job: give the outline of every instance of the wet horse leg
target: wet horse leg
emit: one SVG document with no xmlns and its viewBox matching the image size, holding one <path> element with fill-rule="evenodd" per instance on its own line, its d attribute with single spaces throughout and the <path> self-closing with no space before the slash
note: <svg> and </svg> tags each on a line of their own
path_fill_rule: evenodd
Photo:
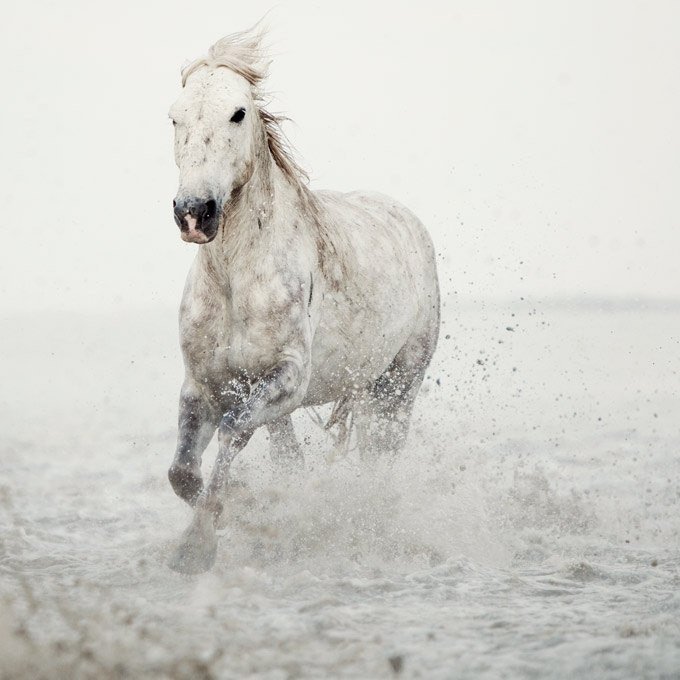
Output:
<svg viewBox="0 0 680 680">
<path fill-rule="evenodd" d="M 297 440 L 291 416 L 288 415 L 266 424 L 270 437 L 270 454 L 273 462 L 281 473 L 298 471 L 304 468 L 304 458 L 301 447 Z M 228 479 L 225 485 L 225 500 L 238 499 L 243 500 L 252 496 L 245 485 Z M 223 509 L 220 515 L 215 518 L 215 525 L 217 529 L 225 529 L 227 521 L 226 513 Z M 246 444 L 240 443 L 232 442 L 232 447 L 238 446 L 239 452 Z"/>
<path fill-rule="evenodd" d="M 182 535 L 179 545 L 170 559 L 169 565 L 173 570 L 183 573 L 200 573 L 210 568 L 214 563 L 217 546 L 217 539 L 215 529 L 215 525 L 220 522 L 223 508 L 222 502 L 218 501 L 214 505 L 212 511 L 208 512 L 202 507 L 197 507 L 192 522 Z M 229 463 L 246 445 L 255 430 L 250 430 L 240 434 L 233 439 L 229 448 Z M 215 475 L 215 469 L 211 478 L 211 485 Z M 214 465 L 217 469 L 218 462 Z"/>
<path fill-rule="evenodd" d="M 201 461 L 202 455 L 210 442 L 217 427 L 219 420 L 199 391 L 186 385 L 181 390 L 178 423 L 178 435 L 176 451 L 173 462 L 168 471 L 168 478 L 176 494 L 190 505 L 194 506 L 203 488 L 203 482 L 201 472 Z"/>
<path fill-rule="evenodd" d="M 411 416 L 416 398 L 435 348 L 438 325 L 438 316 L 433 316 L 433 320 L 429 328 L 423 333 L 410 339 L 401 349 L 385 372 L 373 383 L 365 400 L 365 405 L 361 408 L 357 426 L 362 459 L 367 460 L 374 460 L 384 453 L 394 456 L 404 447 L 408 434 Z"/>
<path fill-rule="evenodd" d="M 210 481 L 197 500 L 193 521 L 183 535 L 179 546 L 169 563 L 172 568 L 183 573 L 198 573 L 211 569 L 215 560 L 217 544 L 215 525 L 223 510 L 222 497 L 228 481 L 230 464 L 256 428 L 289 414 L 302 400 L 310 376 L 301 363 L 293 360 L 286 360 L 279 363 L 257 382 L 247 400 L 232 407 L 222 418 L 219 429 L 219 451 L 211 475 Z"/>
<path fill-rule="evenodd" d="M 379 378 L 365 397 L 361 406 L 357 411 L 356 423 L 359 447 L 362 461 L 374 461 L 386 454 L 394 457 L 404 447 L 408 433 L 413 406 L 420 383 L 415 381 L 410 384 L 402 382 L 398 372 L 392 369 Z M 396 383 L 400 388 L 392 389 Z"/>
</svg>

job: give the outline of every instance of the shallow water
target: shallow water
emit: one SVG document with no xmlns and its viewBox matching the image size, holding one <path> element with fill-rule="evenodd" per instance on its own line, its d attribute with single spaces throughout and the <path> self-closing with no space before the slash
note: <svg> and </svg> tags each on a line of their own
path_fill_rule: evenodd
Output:
<svg viewBox="0 0 680 680">
<path fill-rule="evenodd" d="M 164 478 L 174 447 L 176 400 L 182 373 L 173 310 L 103 316 L 68 314 L 5 317 L 0 341 L 2 465 L 0 488 L 0 665 L 5 677 L 141 678 L 288 677 L 559 678 L 680 678 L 680 305 L 576 307 L 562 304 L 464 305 L 447 302 L 439 351 L 420 398 L 407 450 L 394 466 L 363 467 L 355 454 L 330 462 L 331 445 L 304 412 L 296 415 L 297 434 L 306 440 L 307 472 L 299 477 L 280 478 L 269 464 L 265 435 L 258 434 L 234 465 L 241 487 L 235 488 L 214 571 L 198 577 L 181 577 L 164 566 L 169 550 L 190 517 Z"/>
</svg>

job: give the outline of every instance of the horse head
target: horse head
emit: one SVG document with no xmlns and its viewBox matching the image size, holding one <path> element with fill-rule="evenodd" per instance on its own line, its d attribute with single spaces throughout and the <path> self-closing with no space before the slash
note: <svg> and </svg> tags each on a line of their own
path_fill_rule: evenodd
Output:
<svg viewBox="0 0 680 680">
<path fill-rule="evenodd" d="M 218 232 L 222 218 L 230 203 L 252 176 L 258 149 L 264 138 L 263 125 L 255 99 L 257 94 L 253 87 L 265 74 L 266 65 L 256 71 L 239 60 L 239 53 L 232 48 L 229 52 L 219 53 L 220 42 L 213 46 L 208 57 L 195 61 L 182 71 L 183 89 L 169 112 L 175 131 L 174 150 L 176 163 L 179 169 L 179 186 L 173 205 L 175 219 L 184 241 L 202 244 L 212 241 Z"/>
</svg>

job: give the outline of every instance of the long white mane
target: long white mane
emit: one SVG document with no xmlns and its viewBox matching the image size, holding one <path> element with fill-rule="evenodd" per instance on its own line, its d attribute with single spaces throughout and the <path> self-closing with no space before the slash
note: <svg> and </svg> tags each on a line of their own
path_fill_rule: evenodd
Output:
<svg viewBox="0 0 680 680">
<path fill-rule="evenodd" d="M 293 150 L 281 126 L 287 117 L 271 113 L 265 107 L 268 95 L 262 84 L 267 78 L 271 60 L 264 45 L 265 30 L 257 23 L 252 29 L 231 34 L 220 39 L 209 48 L 207 56 L 197 59 L 183 68 L 181 74 L 183 88 L 192 73 L 204 66 L 211 68 L 225 67 L 242 76 L 251 85 L 253 98 L 258 107 L 258 111 L 266 133 L 268 146 L 274 160 L 289 180 L 298 185 L 300 189 L 305 189 L 309 178 L 306 172 L 295 160 Z"/>
</svg>

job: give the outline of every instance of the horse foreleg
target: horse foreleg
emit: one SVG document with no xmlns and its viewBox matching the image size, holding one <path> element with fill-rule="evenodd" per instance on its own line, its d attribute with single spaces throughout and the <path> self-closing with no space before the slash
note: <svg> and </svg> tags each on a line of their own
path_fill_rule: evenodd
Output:
<svg viewBox="0 0 680 680">
<path fill-rule="evenodd" d="M 256 428 L 287 415 L 300 403 L 310 375 L 299 362 L 288 360 L 278 364 L 256 383 L 247 400 L 232 407 L 222 418 L 219 429 L 219 451 L 209 482 L 197 501 L 193 521 L 182 537 L 181 543 L 170 563 L 171 568 L 184 573 L 200 573 L 211 568 L 215 560 L 217 542 L 215 523 L 222 513 L 223 505 L 222 501 L 232 461 Z"/>
<path fill-rule="evenodd" d="M 168 471 L 168 478 L 176 494 L 193 507 L 203 488 L 203 483 L 201 473 L 201 458 L 211 439 L 217 427 L 217 418 L 199 392 L 185 385 L 182 390 L 180 397 L 178 425 L 178 435 L 176 451 L 173 462 Z"/>
<path fill-rule="evenodd" d="M 205 510 L 204 503 L 198 502 L 191 524 L 184 532 L 177 547 L 170 559 L 168 565 L 175 571 L 187 574 L 205 572 L 214 565 L 217 546 L 217 539 L 215 526 L 219 521 L 222 511 L 222 501 L 214 504 L 212 512 Z M 228 454 L 230 463 L 238 452 L 244 448 L 253 434 L 253 429 L 242 433 L 235 437 L 231 443 Z M 211 479 L 211 486 L 214 478 L 214 470 Z M 222 452 L 218 456 L 218 461 Z M 218 462 L 214 466 L 217 468 Z"/>
</svg>

